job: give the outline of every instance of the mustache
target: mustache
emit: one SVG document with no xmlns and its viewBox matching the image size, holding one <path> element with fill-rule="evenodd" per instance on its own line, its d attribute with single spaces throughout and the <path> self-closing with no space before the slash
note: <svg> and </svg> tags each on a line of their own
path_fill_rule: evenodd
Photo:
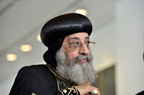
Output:
<svg viewBox="0 0 144 95">
<path fill-rule="evenodd" d="M 71 64 L 72 66 L 75 65 L 76 63 L 84 59 L 87 59 L 88 63 L 92 61 L 93 58 L 92 55 L 82 55 L 75 57 L 72 61 L 73 64 Z M 74 63 L 75 63 L 75 64 L 74 64 Z"/>
</svg>

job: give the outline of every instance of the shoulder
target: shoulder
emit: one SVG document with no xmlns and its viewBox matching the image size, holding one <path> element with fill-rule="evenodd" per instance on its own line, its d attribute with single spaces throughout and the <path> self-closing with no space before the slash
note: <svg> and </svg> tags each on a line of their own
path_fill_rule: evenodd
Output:
<svg viewBox="0 0 144 95">
<path fill-rule="evenodd" d="M 30 73 L 36 72 L 48 70 L 47 69 L 45 65 L 32 65 L 30 66 L 25 66 L 20 69 L 19 72 L 23 73 L 27 73 L 25 72 Z"/>
<path fill-rule="evenodd" d="M 49 79 L 51 77 L 53 77 L 53 75 L 48 68 L 44 65 L 30 65 L 32 66 L 27 66 L 23 67 L 19 70 L 18 75 L 19 76 L 22 78 L 27 79 L 32 79 L 36 78 L 39 79 L 41 77 L 48 77 L 49 75 Z"/>
<path fill-rule="evenodd" d="M 29 74 L 33 74 L 38 73 L 43 71 L 47 71 L 46 66 L 44 65 L 33 65 L 29 66 L 25 66 L 20 69 L 18 73 L 23 73 L 21 74 L 25 73 L 24 74 L 26 73 Z"/>
</svg>

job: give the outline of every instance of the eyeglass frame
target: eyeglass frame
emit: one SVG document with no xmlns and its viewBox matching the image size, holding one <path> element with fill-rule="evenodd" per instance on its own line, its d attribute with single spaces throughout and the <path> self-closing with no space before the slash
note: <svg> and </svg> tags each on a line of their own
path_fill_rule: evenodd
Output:
<svg viewBox="0 0 144 95">
<path fill-rule="evenodd" d="M 73 46 L 72 46 L 73 48 L 72 49 L 76 49 L 82 47 L 83 45 L 83 43 L 80 42 L 79 44 L 74 43 L 64 44 L 62 45 L 69 45 L 70 49 L 71 48 L 70 45 L 78 45 L 77 47 Z M 96 42 L 94 42 L 88 41 L 88 46 L 85 41 L 84 43 L 87 47 L 89 49 L 90 49 L 89 44 L 94 44 L 94 46 Z"/>
</svg>

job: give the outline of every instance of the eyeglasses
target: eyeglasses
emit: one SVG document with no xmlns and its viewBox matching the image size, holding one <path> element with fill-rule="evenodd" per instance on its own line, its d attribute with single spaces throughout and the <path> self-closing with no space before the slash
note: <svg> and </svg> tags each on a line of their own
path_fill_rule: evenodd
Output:
<svg viewBox="0 0 144 95">
<path fill-rule="evenodd" d="M 79 42 L 81 41 L 77 41 L 69 44 L 62 44 L 64 45 L 68 45 L 71 49 L 75 49 L 79 48 L 83 46 L 83 43 Z M 94 48 L 95 44 L 95 42 L 85 41 L 84 44 L 88 47 L 86 48 L 90 49 Z"/>
</svg>

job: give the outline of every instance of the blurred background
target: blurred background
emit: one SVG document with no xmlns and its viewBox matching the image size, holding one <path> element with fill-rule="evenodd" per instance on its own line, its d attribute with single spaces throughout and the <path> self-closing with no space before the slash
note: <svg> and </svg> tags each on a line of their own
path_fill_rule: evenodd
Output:
<svg viewBox="0 0 144 95">
<path fill-rule="evenodd" d="M 66 13 L 77 12 L 78 9 L 84 9 L 81 11 L 86 13 L 84 14 L 92 21 L 93 27 L 93 32 L 91 36 L 91 40 L 96 42 L 95 48 L 91 49 L 94 57 L 94 67 L 98 74 L 99 75 L 97 85 L 101 91 L 101 95 L 134 95 L 140 91 L 144 90 L 144 64 L 143 60 L 144 44 L 144 0 L 0 0 L 0 91 L 1 95 L 8 95 L 18 71 L 21 67 L 29 65 L 38 64 L 46 64 L 43 60 L 43 54 L 47 49 L 39 40 L 39 34 L 42 26 L 50 19 L 58 15 Z"/>
</svg>

